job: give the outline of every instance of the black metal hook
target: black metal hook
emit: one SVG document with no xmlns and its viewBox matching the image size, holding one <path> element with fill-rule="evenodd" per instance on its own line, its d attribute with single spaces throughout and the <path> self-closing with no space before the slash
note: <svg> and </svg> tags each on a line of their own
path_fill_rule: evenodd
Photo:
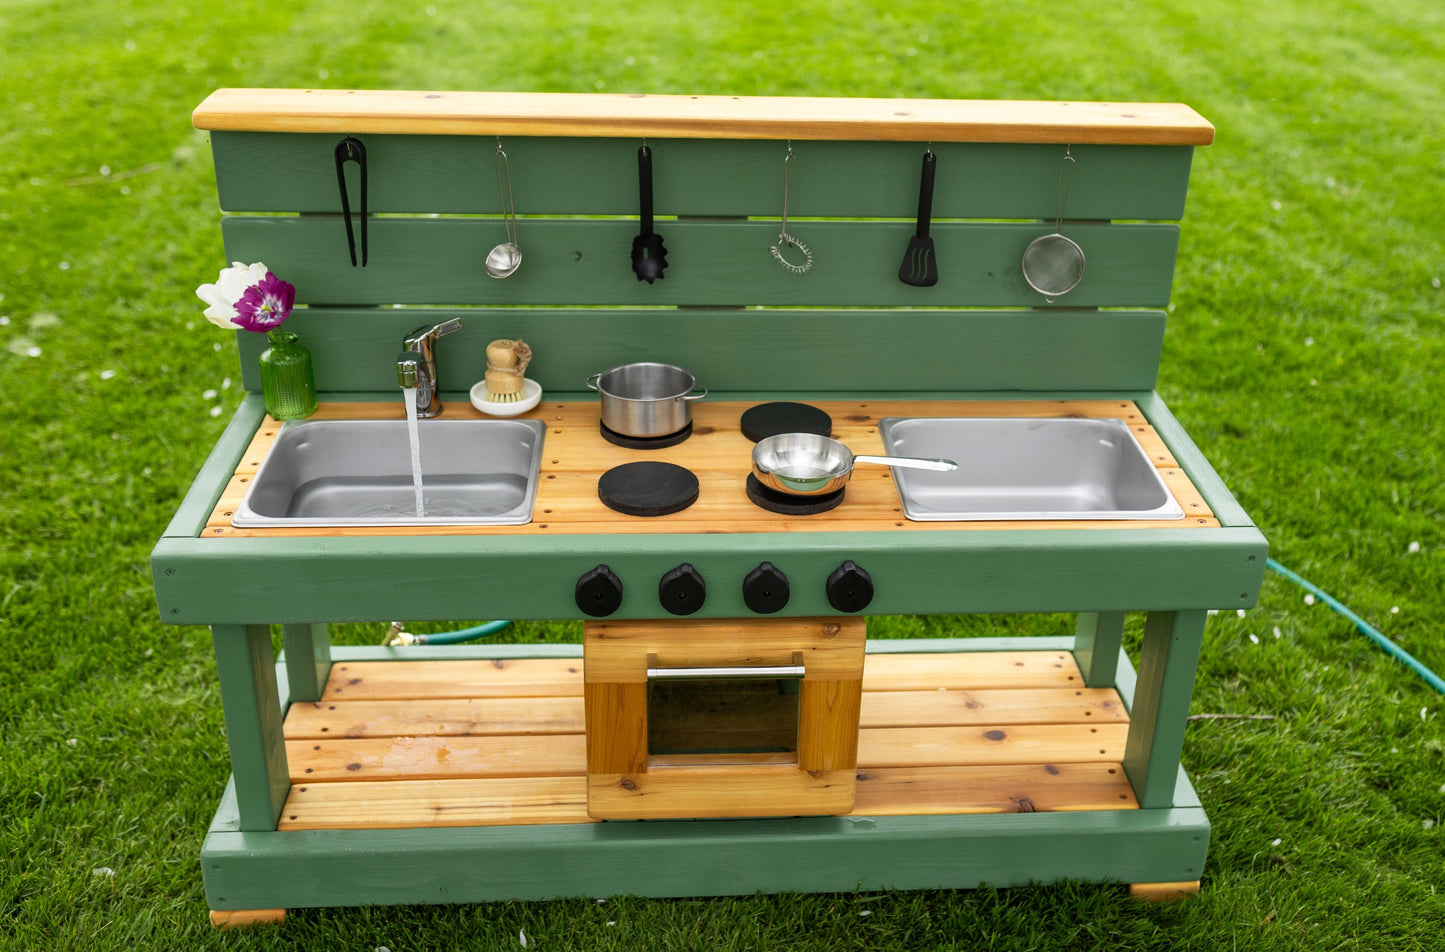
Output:
<svg viewBox="0 0 1445 952">
<path fill-rule="evenodd" d="M 355 161 L 359 170 L 359 200 L 361 251 L 361 266 L 366 267 L 368 254 L 367 221 L 367 165 L 365 148 L 360 140 L 347 135 L 335 148 L 335 160 L 342 212 L 344 218 L 352 267 L 357 267 L 356 246 L 344 167 L 347 161 Z"/>
</svg>

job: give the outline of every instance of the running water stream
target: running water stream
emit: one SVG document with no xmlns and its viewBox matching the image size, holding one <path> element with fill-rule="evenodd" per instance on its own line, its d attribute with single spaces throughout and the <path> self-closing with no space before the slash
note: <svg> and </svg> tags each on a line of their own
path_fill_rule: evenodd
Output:
<svg viewBox="0 0 1445 952">
<path fill-rule="evenodd" d="M 406 409 L 408 434 L 410 449 L 410 459 L 415 500 L 415 512 L 418 517 L 425 517 L 425 508 L 423 491 L 417 408 L 417 387 L 403 388 Z"/>
</svg>

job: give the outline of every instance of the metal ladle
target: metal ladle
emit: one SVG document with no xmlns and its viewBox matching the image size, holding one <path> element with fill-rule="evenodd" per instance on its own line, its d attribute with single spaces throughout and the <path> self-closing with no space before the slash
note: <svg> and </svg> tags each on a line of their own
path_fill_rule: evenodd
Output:
<svg viewBox="0 0 1445 952">
<path fill-rule="evenodd" d="M 522 253 L 517 242 L 517 227 L 508 158 L 498 139 L 496 159 L 498 181 L 501 198 L 502 216 L 506 230 L 507 240 L 493 248 L 486 258 L 484 267 L 490 277 L 498 279 L 509 277 L 518 269 L 522 260 Z"/>
<path fill-rule="evenodd" d="M 1049 303 L 1072 290 L 1081 282 L 1085 269 L 1085 254 L 1076 242 L 1061 234 L 1061 224 L 1071 188 L 1075 164 L 1070 148 L 1066 146 L 1066 151 L 1060 163 L 1057 191 L 1056 222 L 1055 232 L 1036 239 L 1027 246 L 1022 259 L 1022 273 L 1028 284 L 1045 297 Z M 1067 182 L 1064 174 L 1066 166 L 1068 170 Z"/>
</svg>

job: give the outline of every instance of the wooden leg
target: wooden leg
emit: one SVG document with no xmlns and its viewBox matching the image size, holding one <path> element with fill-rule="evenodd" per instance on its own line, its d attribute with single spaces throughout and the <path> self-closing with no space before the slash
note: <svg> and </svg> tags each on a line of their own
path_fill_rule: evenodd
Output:
<svg viewBox="0 0 1445 952">
<path fill-rule="evenodd" d="M 216 625 L 212 630 L 241 831 L 273 831 L 291 786 L 282 730 L 282 715 L 277 689 L 269 625 Z"/>
<path fill-rule="evenodd" d="M 1150 902 L 1160 902 L 1175 901 L 1191 898 L 1200 892 L 1200 880 L 1192 882 L 1162 883 L 1139 883 L 1130 885 L 1130 894 L 1132 898 Z"/>
<path fill-rule="evenodd" d="M 1172 807 L 1194 679 L 1207 614 L 1203 610 L 1172 612 L 1151 612 L 1147 617 L 1123 765 L 1142 809 Z"/>
<path fill-rule="evenodd" d="M 1085 684 L 1092 688 L 1115 687 L 1119 653 L 1121 648 L 1125 613 L 1121 612 L 1080 613 L 1077 620 L 1074 651 L 1075 659 L 1083 675 Z"/>
<path fill-rule="evenodd" d="M 331 666 L 329 635 L 328 625 L 322 623 L 283 624 L 283 639 L 289 695 L 292 702 L 315 702 L 321 699 Z"/>
<path fill-rule="evenodd" d="M 261 925 L 278 924 L 285 920 L 286 909 L 256 909 L 254 910 L 210 910 L 209 915 L 211 926 L 220 929 L 233 929 Z"/>
</svg>

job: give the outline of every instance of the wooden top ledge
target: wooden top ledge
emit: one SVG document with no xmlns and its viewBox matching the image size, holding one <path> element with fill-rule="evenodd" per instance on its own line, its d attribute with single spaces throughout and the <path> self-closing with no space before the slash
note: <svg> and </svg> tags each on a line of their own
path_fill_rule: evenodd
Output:
<svg viewBox="0 0 1445 952">
<path fill-rule="evenodd" d="M 206 130 L 354 134 L 519 135 L 523 136 L 839 140 L 1167 145 L 1207 145 L 1214 140 L 1214 126 L 1184 104 L 978 100 L 940 100 L 482 92 L 455 92 L 232 88 L 216 90 L 192 113 L 195 127 Z"/>
</svg>

